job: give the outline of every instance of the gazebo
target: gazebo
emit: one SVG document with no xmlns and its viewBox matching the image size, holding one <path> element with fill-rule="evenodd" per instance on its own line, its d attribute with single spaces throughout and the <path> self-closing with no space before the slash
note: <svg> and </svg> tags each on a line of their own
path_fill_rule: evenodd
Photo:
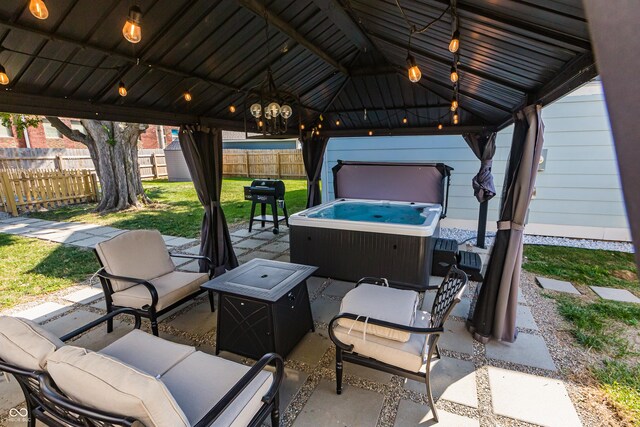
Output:
<svg viewBox="0 0 640 427">
<path fill-rule="evenodd" d="M 478 338 L 514 339 L 514 308 L 518 285 L 522 233 L 544 135 L 539 109 L 600 74 L 604 84 L 617 149 L 626 202 L 636 249 L 640 243 L 640 199 L 634 185 L 640 178 L 638 136 L 640 126 L 633 114 L 640 103 L 640 85 L 633 74 L 639 67 L 638 46 L 635 30 L 640 11 L 634 1 L 554 0 L 530 2 L 467 0 L 324 0 L 272 1 L 140 0 L 135 2 L 72 0 L 47 1 L 48 12 L 30 12 L 28 0 L 4 0 L 0 6 L 0 81 L 4 85 L 0 97 L 0 111 L 182 126 L 180 140 L 199 196 L 205 208 L 201 248 L 223 271 L 236 265 L 220 201 L 222 129 L 261 133 L 262 137 L 300 137 L 307 174 L 310 206 L 320 203 L 318 181 L 324 150 L 329 138 L 345 136 L 461 134 L 482 163 L 475 185 L 482 227 L 487 200 L 493 196 L 490 171 L 496 132 L 514 123 L 514 135 L 502 201 L 498 235 L 471 327 Z"/>
</svg>

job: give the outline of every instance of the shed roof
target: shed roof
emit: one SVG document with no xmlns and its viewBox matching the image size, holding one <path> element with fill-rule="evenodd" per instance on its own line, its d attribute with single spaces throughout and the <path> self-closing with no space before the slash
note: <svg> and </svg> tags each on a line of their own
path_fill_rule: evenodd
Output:
<svg viewBox="0 0 640 427">
<path fill-rule="evenodd" d="M 116 0 L 58 0 L 49 3 L 50 18 L 41 22 L 29 13 L 27 0 L 3 0 L 0 6 L 0 60 L 12 82 L 0 96 L 0 110 L 6 111 L 165 124 L 206 122 L 230 129 L 243 129 L 246 116 L 249 132 L 256 129 L 247 110 L 270 62 L 277 86 L 298 96 L 290 126 L 294 131 L 300 122 L 310 127 L 323 115 L 325 131 L 332 135 L 352 135 L 374 130 L 377 134 L 432 133 L 439 120 L 445 123 L 444 131 L 453 133 L 482 128 L 502 128 L 510 123 L 513 112 L 528 102 L 549 103 L 596 75 L 582 0 L 539 0 L 533 3 L 504 0 L 457 0 L 461 38 L 459 69 L 460 126 L 450 127 L 448 109 L 453 93 L 449 75 L 453 57 L 447 48 L 451 33 L 451 19 L 447 13 L 427 31 L 413 36 L 412 51 L 424 75 L 420 83 L 411 83 L 406 76 L 408 29 L 395 0 L 219 0 L 141 0 L 143 40 L 135 46 L 125 40 L 120 32 L 131 2 Z M 449 0 L 400 0 L 408 19 L 420 27 L 438 16 L 449 6 Z M 128 96 L 120 97 L 116 89 L 121 80 L 128 86 Z M 265 44 L 265 15 L 268 19 L 270 56 Z M 188 88 L 194 99 L 188 103 L 181 96 Z M 237 107 L 235 114 L 229 111 L 230 104 Z"/>
</svg>

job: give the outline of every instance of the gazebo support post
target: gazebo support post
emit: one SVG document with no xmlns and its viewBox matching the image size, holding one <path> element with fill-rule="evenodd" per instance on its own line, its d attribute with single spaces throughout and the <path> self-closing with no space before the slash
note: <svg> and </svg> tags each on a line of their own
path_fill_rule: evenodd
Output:
<svg viewBox="0 0 640 427">
<path fill-rule="evenodd" d="M 479 213 L 477 231 L 476 246 L 479 248 L 486 248 L 485 240 L 486 234 L 486 230 L 488 210 L 488 200 L 479 203 Z"/>
</svg>

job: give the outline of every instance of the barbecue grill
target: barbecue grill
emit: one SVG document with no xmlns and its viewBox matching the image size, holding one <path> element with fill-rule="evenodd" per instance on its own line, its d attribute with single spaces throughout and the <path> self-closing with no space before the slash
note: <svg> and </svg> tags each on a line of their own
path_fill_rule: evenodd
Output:
<svg viewBox="0 0 640 427">
<path fill-rule="evenodd" d="M 254 221 L 260 221 L 262 227 L 265 227 L 265 222 L 274 223 L 273 234 L 279 234 L 279 223 L 284 220 L 287 226 L 289 226 L 288 219 L 288 215 L 285 202 L 285 185 L 283 181 L 277 180 L 264 179 L 262 180 L 254 180 L 250 186 L 245 186 L 244 189 L 245 200 L 251 200 L 252 203 L 249 227 L 250 232 Z M 266 215 L 266 209 L 267 205 L 271 205 L 272 214 L 270 217 Z M 255 217 L 255 210 L 258 203 L 260 206 L 261 214 Z M 278 205 L 282 210 L 284 215 L 278 215 Z"/>
</svg>

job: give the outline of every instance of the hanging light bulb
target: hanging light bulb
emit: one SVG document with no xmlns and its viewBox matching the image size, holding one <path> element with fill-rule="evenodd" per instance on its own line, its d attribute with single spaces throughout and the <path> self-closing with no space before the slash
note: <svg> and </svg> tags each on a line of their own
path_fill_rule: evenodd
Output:
<svg viewBox="0 0 640 427">
<path fill-rule="evenodd" d="M 10 82 L 10 80 L 8 76 L 4 67 L 5 66 L 0 65 L 0 84 L 3 85 L 8 85 Z"/>
<path fill-rule="evenodd" d="M 129 13 L 122 31 L 124 37 L 128 41 L 134 44 L 139 43 L 142 37 L 140 24 L 141 24 L 142 13 L 139 7 L 133 6 L 129 9 Z"/>
<path fill-rule="evenodd" d="M 262 120 L 259 120 L 258 123 L 258 128 L 262 128 L 264 124 Z"/>
<path fill-rule="evenodd" d="M 407 124 L 408 120 L 406 116 L 404 118 L 403 116 L 402 122 L 403 124 Z"/>
<path fill-rule="evenodd" d="M 259 103 L 255 103 L 251 105 L 250 110 L 251 113 L 253 117 L 257 119 L 261 117 L 262 113 L 262 108 L 260 104 Z"/>
<path fill-rule="evenodd" d="M 127 91 L 125 84 L 122 81 L 119 83 L 118 92 L 121 97 L 126 97 L 128 92 Z"/>
<path fill-rule="evenodd" d="M 438 130 L 442 130 L 443 128 L 443 127 L 442 123 L 438 123 L 437 128 Z"/>
<path fill-rule="evenodd" d="M 340 124 L 340 120 L 336 120 L 335 123 L 336 126 L 339 126 Z"/>
<path fill-rule="evenodd" d="M 31 0 L 29 5 L 29 9 L 33 16 L 39 19 L 44 20 L 48 18 L 49 14 L 48 10 L 43 0 Z"/>
<path fill-rule="evenodd" d="M 371 131 L 368 131 L 368 135 L 371 136 L 373 135 L 373 131 L 369 130 Z"/>
<path fill-rule="evenodd" d="M 305 125 L 304 124 L 300 124 L 300 130 L 304 130 L 305 129 Z"/>
<path fill-rule="evenodd" d="M 265 119 L 269 120 L 273 117 L 272 116 L 271 112 L 267 109 L 265 109 L 264 113 Z"/>
<path fill-rule="evenodd" d="M 285 104 L 281 106 L 280 111 L 280 115 L 286 120 L 291 117 L 292 113 L 292 109 L 289 105 Z"/>
<path fill-rule="evenodd" d="M 415 83 L 419 81 L 421 79 L 422 75 L 420 70 L 413 55 L 409 54 L 407 57 L 408 72 L 408 76 L 411 82 Z"/>
<path fill-rule="evenodd" d="M 458 101 L 455 99 L 453 99 L 451 103 L 450 111 L 451 110 L 453 113 L 458 107 Z"/>
<path fill-rule="evenodd" d="M 230 113 L 235 113 L 236 111 L 236 107 L 234 105 L 230 105 L 229 108 Z"/>
<path fill-rule="evenodd" d="M 456 30 L 453 34 L 449 46 L 449 51 L 453 53 L 457 52 L 459 50 L 460 44 L 460 39 L 459 41 L 460 34 L 458 30 Z"/>
<path fill-rule="evenodd" d="M 281 108 L 279 104 L 275 102 L 271 102 L 273 103 L 268 104 L 266 110 L 267 111 L 271 114 L 271 116 L 275 118 L 276 117 L 280 114 Z"/>
<path fill-rule="evenodd" d="M 183 96 L 185 101 L 189 102 L 192 101 L 192 96 L 188 90 L 184 92 Z"/>
<path fill-rule="evenodd" d="M 459 79 L 459 76 L 457 71 L 455 67 L 453 66 L 452 65 L 450 75 L 450 79 L 452 83 L 456 83 Z"/>
<path fill-rule="evenodd" d="M 318 136 L 319 134 L 320 136 L 320 130 L 318 130 L 320 129 L 316 130 L 315 134 Z"/>
<path fill-rule="evenodd" d="M 454 113 L 453 118 L 453 124 L 456 125 L 457 125 L 459 121 L 459 117 L 457 113 Z"/>
</svg>

